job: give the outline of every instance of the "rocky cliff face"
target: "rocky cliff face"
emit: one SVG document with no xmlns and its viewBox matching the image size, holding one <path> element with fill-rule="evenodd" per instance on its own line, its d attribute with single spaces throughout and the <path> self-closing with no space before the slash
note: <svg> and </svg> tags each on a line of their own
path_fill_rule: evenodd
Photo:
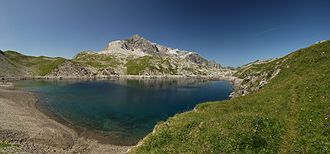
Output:
<svg viewBox="0 0 330 154">
<path fill-rule="evenodd" d="M 66 60 L 65 62 L 61 64 L 51 72 L 48 76 L 68 77 L 74 77 L 72 78 L 81 77 L 93 77 L 94 74 L 93 74 L 91 70 L 82 66 L 78 63 L 73 62 L 69 60 Z"/>
<path fill-rule="evenodd" d="M 279 59 L 272 59 L 264 61 L 256 61 L 243 66 L 237 71 L 235 75 L 239 78 L 240 78 L 239 83 L 236 83 L 236 87 L 235 92 L 231 93 L 231 97 L 245 96 L 246 95 L 257 91 L 261 89 L 267 84 L 275 77 L 278 75 L 283 67 L 290 67 L 286 65 L 285 64 L 285 63 L 287 59 L 285 58 L 281 58 Z"/>
<path fill-rule="evenodd" d="M 123 41 L 122 48 L 127 50 L 131 50 L 132 51 L 137 50 L 147 54 L 155 55 L 164 53 L 167 51 L 159 49 L 156 44 L 153 44 L 149 41 L 138 35 L 133 35 L 132 37 L 128 38 L 128 39 Z"/>
</svg>

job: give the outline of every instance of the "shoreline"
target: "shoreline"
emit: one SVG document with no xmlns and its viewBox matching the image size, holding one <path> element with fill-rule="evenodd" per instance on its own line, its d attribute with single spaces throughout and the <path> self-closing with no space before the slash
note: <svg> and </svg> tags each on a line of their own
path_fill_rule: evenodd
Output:
<svg viewBox="0 0 330 154">
<path fill-rule="evenodd" d="M 85 76 L 35 76 L 15 77 L 7 78 L 5 79 L 9 81 L 20 80 L 28 80 L 39 79 L 58 80 L 68 80 L 72 79 L 73 80 L 79 79 L 86 80 L 99 80 L 118 79 L 199 79 L 218 80 L 233 80 L 234 76 L 218 76 L 198 75 L 193 75 L 189 76 L 181 75 L 109 75 L 107 76 L 91 76 L 93 77 Z"/>
<path fill-rule="evenodd" d="M 37 105 L 38 99 L 35 94 L 12 87 L 14 86 L 8 87 L 0 86 L 0 143 L 7 143 L 13 145 L 5 148 L 0 148 L 0 153 L 126 153 L 131 146 L 118 146 L 110 144 L 103 144 L 96 140 L 84 137 L 80 137 L 78 133 L 73 129 L 53 119 L 38 109 Z"/>
<path fill-rule="evenodd" d="M 121 144 L 117 144 L 107 137 L 108 134 L 103 132 L 103 131 L 98 130 L 94 130 L 91 128 L 86 128 L 76 125 L 68 120 L 67 120 L 61 116 L 50 110 L 46 107 L 42 107 L 42 102 L 39 98 L 36 93 L 32 93 L 38 98 L 38 101 L 35 105 L 37 109 L 49 118 L 73 130 L 77 133 L 78 137 L 83 138 L 99 141 L 97 143 L 106 144 L 117 146 L 124 146 L 122 147 L 130 146 L 134 146 L 138 143 L 137 142 L 134 144 L 128 144 L 121 142 Z"/>
<path fill-rule="evenodd" d="M 71 123 L 62 118 L 54 113 L 50 113 L 54 115 L 50 115 L 49 111 L 44 111 L 40 105 L 40 101 L 36 93 L 29 92 L 19 88 L 14 87 L 14 84 L 9 84 L 14 88 L 9 88 L 11 90 L 5 90 L 9 87 L 2 88 L 0 83 L 0 109 L 2 104 L 3 103 L 1 97 L 5 91 L 13 93 L 21 93 L 28 94 L 30 99 L 31 97 L 35 100 L 26 104 L 38 114 L 44 117 L 41 119 L 45 119 L 46 123 L 49 122 L 53 125 L 59 125 L 65 128 L 66 131 L 59 131 L 59 134 L 64 133 L 67 134 L 63 136 L 70 136 L 68 140 L 71 140 L 72 143 L 67 147 L 55 146 L 53 145 L 36 143 L 33 141 L 25 141 L 22 147 L 18 153 L 22 152 L 26 152 L 31 147 L 36 147 L 35 144 L 38 144 L 38 149 L 43 152 L 36 152 L 39 153 L 50 153 L 49 149 L 53 149 L 50 151 L 57 151 L 54 153 L 74 153 L 78 152 L 85 153 L 89 153 L 92 151 L 98 153 L 106 151 L 106 153 L 127 153 L 129 149 L 137 146 L 142 139 L 135 145 L 126 146 L 124 145 L 115 145 L 108 142 L 106 140 L 102 133 L 90 131 L 87 129 L 82 131 Z M 235 90 L 238 84 L 240 83 L 238 78 L 230 76 L 230 77 L 215 80 L 224 80 L 230 82 Z M 0 144 L 1 142 L 2 129 L 0 125 Z M 45 80 L 45 78 L 34 78 L 33 80 Z M 73 78 L 66 78 L 62 80 L 78 80 Z M 48 138 L 44 136 L 36 140 L 42 140 Z M 9 141 L 9 143 L 15 144 L 19 143 L 16 141 Z M 84 80 L 92 80 L 89 78 L 78 78 Z M 13 153 L 13 151 L 5 151 L 5 153 Z M 131 79 L 144 79 L 139 77 L 140 78 L 128 78 Z M 48 141 L 58 144 L 56 141 Z M 149 79 L 160 79 L 158 78 L 146 78 Z M 169 79 L 180 79 L 178 78 L 166 78 Z M 56 79 L 48 79 L 51 80 L 59 80 L 58 78 Z M 103 78 L 104 81 L 110 78 Z M 4 149 L 13 149 L 11 147 Z M 17 129 L 9 129 L 14 131 Z M 79 150 L 84 149 L 84 152 Z M 125 79 L 123 78 L 116 78 L 119 79 Z M 116 79 L 115 77 L 110 79 Z M 0 116 L 2 111 L 0 110 Z M 17 144 L 21 146 L 21 143 Z M 40 123 L 45 123 L 44 121 Z M 2 152 L 0 148 L 0 153 Z M 35 153 L 35 151 L 32 152 Z"/>
<path fill-rule="evenodd" d="M 124 80 L 128 79 L 137 80 L 144 80 L 167 79 L 201 79 L 205 80 L 214 81 L 224 80 L 230 82 L 233 86 L 233 91 L 229 96 L 231 99 L 235 93 L 239 88 L 243 80 L 239 78 L 232 75 L 228 76 L 193 76 L 173 75 L 147 75 L 149 76 L 143 75 L 111 75 L 109 76 L 104 76 L 88 77 L 68 76 L 63 77 L 51 76 L 42 76 L 22 77 L 18 77 L 6 78 L 2 81 L 3 83 L 16 81 L 23 80 L 55 80 L 53 81 L 59 80 L 76 81 L 83 80 L 81 81 L 88 80 L 120 80 L 124 79 Z"/>
</svg>

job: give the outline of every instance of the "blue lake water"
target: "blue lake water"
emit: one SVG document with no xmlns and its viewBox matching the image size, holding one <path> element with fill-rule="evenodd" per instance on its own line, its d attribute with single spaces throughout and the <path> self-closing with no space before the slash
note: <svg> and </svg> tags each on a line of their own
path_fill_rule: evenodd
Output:
<svg viewBox="0 0 330 154">
<path fill-rule="evenodd" d="M 17 83 L 18 86 L 36 93 L 40 100 L 37 105 L 45 113 L 51 115 L 56 119 L 71 125 L 78 129 L 80 134 L 96 138 L 105 142 L 118 145 L 131 145 L 135 144 L 142 138 L 151 132 L 156 123 L 176 114 L 193 109 L 199 103 L 209 101 L 223 100 L 227 99 L 232 89 L 232 85 L 226 81 L 211 81 L 187 79 L 165 80 L 150 80 L 119 80 L 77 81 L 63 80 L 55 81 L 33 80 L 21 81 Z"/>
</svg>

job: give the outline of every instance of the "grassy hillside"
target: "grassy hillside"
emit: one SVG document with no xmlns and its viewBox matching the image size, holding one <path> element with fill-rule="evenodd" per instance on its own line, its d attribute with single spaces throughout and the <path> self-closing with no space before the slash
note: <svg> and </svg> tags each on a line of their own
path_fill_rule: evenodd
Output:
<svg viewBox="0 0 330 154">
<path fill-rule="evenodd" d="M 4 53 L 7 58 L 19 65 L 23 66 L 27 68 L 35 75 L 43 76 L 48 74 L 49 73 L 55 68 L 59 65 L 64 62 L 65 59 L 64 58 L 56 57 L 56 58 L 41 56 L 37 57 L 31 56 L 27 56 L 14 51 L 5 51 Z"/>
<path fill-rule="evenodd" d="M 137 75 L 142 74 L 146 71 L 157 72 L 161 74 L 169 74 L 174 75 L 172 74 L 177 74 L 177 70 L 171 66 L 171 65 L 168 59 L 166 58 L 159 57 L 155 56 L 146 56 L 137 58 L 133 59 L 130 59 L 125 65 L 127 69 L 127 74 L 133 75 Z"/>
<path fill-rule="evenodd" d="M 275 65 L 281 70 L 279 74 L 260 90 L 245 96 L 221 102 L 209 102 L 198 105 L 195 110 L 176 115 L 165 122 L 160 122 L 155 128 L 155 132 L 148 135 L 143 141 L 141 145 L 131 150 L 130 153 L 330 153 L 330 147 L 330 54 L 330 40 L 298 51 L 276 60 L 269 63 L 256 65 L 246 70 L 242 70 L 237 74 L 241 77 L 245 77 L 249 74 L 271 71 Z"/>
<path fill-rule="evenodd" d="M 29 71 L 27 71 L 27 68 L 16 63 L 7 58 L 4 54 L 5 53 L 0 52 L 0 78 L 5 77 L 5 78 L 10 77 L 19 76 L 23 77 L 25 76 L 29 76 Z"/>
<path fill-rule="evenodd" d="M 115 67 L 121 64 L 119 60 L 116 58 L 109 55 L 99 54 L 90 51 L 86 51 L 78 54 L 73 58 L 73 61 L 75 61 L 86 66 L 86 65 L 89 66 L 96 68 L 97 68 Z"/>
</svg>

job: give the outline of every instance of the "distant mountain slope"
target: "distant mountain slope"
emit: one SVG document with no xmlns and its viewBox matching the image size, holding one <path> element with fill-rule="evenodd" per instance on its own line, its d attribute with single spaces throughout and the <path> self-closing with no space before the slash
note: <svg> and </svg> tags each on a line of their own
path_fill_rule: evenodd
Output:
<svg viewBox="0 0 330 154">
<path fill-rule="evenodd" d="M 189 60 L 194 63 L 199 64 L 208 65 L 209 61 L 198 54 L 194 52 L 188 51 L 184 51 L 177 49 L 169 48 L 152 42 L 136 34 L 125 40 L 119 40 L 111 42 L 108 44 L 107 48 L 100 52 L 100 53 L 104 54 L 117 55 L 138 56 L 136 57 L 147 56 L 159 56 L 163 57 L 167 56 L 171 57 L 175 57 L 179 59 L 184 59 Z M 220 67 L 220 65 L 217 66 Z"/>
<path fill-rule="evenodd" d="M 8 77 L 25 76 L 29 76 L 30 74 L 30 72 L 23 66 L 17 64 L 6 57 L 4 52 L 0 51 L 0 77 L 8 78 Z"/>
<path fill-rule="evenodd" d="M 284 57 L 267 62 L 253 64 L 238 71 L 236 75 L 243 78 L 242 85 L 249 94 L 242 97 L 238 97 L 227 101 L 217 102 L 211 102 L 200 104 L 192 111 L 179 114 L 171 118 L 164 122 L 160 122 L 155 128 L 153 133 L 149 134 L 137 147 L 132 149 L 129 153 L 329 153 L 330 149 L 330 116 L 330 68 L 330 41 L 325 41 L 297 51 L 290 54 Z M 268 82 L 261 86 L 260 82 Z"/>
<path fill-rule="evenodd" d="M 86 51 L 79 53 L 72 59 L 67 59 L 59 57 L 33 56 L 24 55 L 15 51 L 6 51 L 1 53 L 1 62 L 2 66 L 0 72 L 4 76 L 21 78 L 22 77 L 44 76 L 51 77 L 82 77 L 86 78 L 97 77 L 107 77 L 115 75 L 133 75 L 156 76 L 178 75 L 181 76 L 196 76 L 219 77 L 229 76 L 233 74 L 233 71 L 222 67 L 214 61 L 209 61 L 195 52 L 185 51 L 170 48 L 153 43 L 138 35 L 134 35 L 126 40 L 119 40 L 110 42 L 106 48 L 100 52 Z"/>
<path fill-rule="evenodd" d="M 69 63 L 73 62 L 78 64 L 86 70 L 84 74 L 76 71 L 80 70 L 76 68 L 72 68 L 72 76 L 83 77 L 88 76 L 93 77 L 106 77 L 112 75 L 135 75 L 162 76 L 169 75 L 192 76 L 203 76 L 218 77 L 231 75 L 232 71 L 227 69 L 223 69 L 220 65 L 213 61 L 209 61 L 194 52 L 184 51 L 167 47 L 153 43 L 138 35 L 134 35 L 126 40 L 119 40 L 110 42 L 106 48 L 99 52 L 89 51 L 85 51 L 77 54 Z M 49 74 L 49 76 L 69 76 L 64 70 L 70 71 L 71 64 L 66 65 L 64 64 L 59 67 L 54 71 Z"/>
<path fill-rule="evenodd" d="M 42 56 L 37 57 L 33 56 L 29 56 L 21 54 L 15 51 L 5 51 L 4 54 L 7 58 L 19 65 L 25 67 L 26 67 L 29 72 L 30 75 L 35 76 L 43 76 L 48 74 L 60 64 L 64 62 L 65 59 L 64 58 L 56 57 L 57 58 Z"/>
</svg>

